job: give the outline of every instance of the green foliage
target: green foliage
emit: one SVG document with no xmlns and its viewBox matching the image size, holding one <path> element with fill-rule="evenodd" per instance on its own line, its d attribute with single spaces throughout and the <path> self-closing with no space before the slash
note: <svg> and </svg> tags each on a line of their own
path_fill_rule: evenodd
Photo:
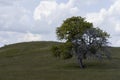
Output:
<svg viewBox="0 0 120 80">
<path fill-rule="evenodd" d="M 92 53 L 90 54 L 98 54 L 96 53 L 100 50 L 103 50 L 103 47 L 106 46 L 107 46 L 107 37 L 108 39 L 110 35 L 106 32 L 102 30 L 99 28 L 94 28 L 92 23 L 85 21 L 85 18 L 83 18 L 79 16 L 75 17 L 74 16 L 70 18 L 68 18 L 66 19 L 61 26 L 56 29 L 56 32 L 58 39 L 62 40 L 66 40 L 66 42 L 65 43 L 70 42 L 72 45 L 73 46 L 68 49 L 68 48 L 67 49 L 63 43 L 64 46 L 60 47 L 61 46 L 57 46 L 56 49 L 57 49 L 56 52 L 54 50 L 53 53 L 55 52 L 55 53 L 57 56 L 59 52 L 59 57 L 61 52 L 63 54 L 68 53 L 68 52 L 71 53 L 72 53 L 73 52 L 71 50 L 74 49 L 74 52 L 78 55 L 80 56 L 81 55 L 84 57 L 86 57 L 87 53 L 90 52 Z M 69 49 L 70 49 L 71 52 L 70 52 L 69 51 Z M 65 48 L 67 50 L 64 50 Z M 68 46 L 70 45 L 65 45 Z M 64 49 L 62 49 L 63 47 Z M 78 47 L 78 51 L 77 49 Z"/>
<path fill-rule="evenodd" d="M 84 20 L 86 19 L 79 16 L 78 16 L 76 17 L 67 18 L 60 27 L 57 27 L 56 32 L 58 39 L 62 40 L 63 39 L 70 41 L 76 36 L 74 35 L 81 34 L 82 35 L 85 30 L 93 27 L 93 24 Z"/>
<path fill-rule="evenodd" d="M 66 59 L 68 59 L 72 57 L 72 52 L 71 47 L 72 49 L 72 44 L 69 42 L 65 43 L 60 47 L 62 48 L 61 53 L 61 58 Z"/>
<path fill-rule="evenodd" d="M 58 57 L 60 57 L 61 50 L 60 46 L 54 45 L 53 47 L 52 45 L 51 51 L 52 49 L 53 56 Z"/>
<path fill-rule="evenodd" d="M 94 28 L 92 23 L 85 21 L 85 18 L 83 18 L 79 16 L 75 17 L 74 16 L 70 18 L 67 18 L 60 27 L 57 27 L 56 32 L 57 36 L 59 40 L 64 40 L 65 42 L 64 44 L 53 47 L 53 49 L 52 50 L 55 57 L 60 57 L 64 59 L 71 58 L 73 54 L 76 55 L 81 68 L 84 68 L 84 66 L 82 62 L 82 59 L 86 59 L 88 55 L 90 56 L 92 54 L 100 58 L 102 57 L 101 52 L 104 51 L 108 51 L 104 49 L 107 47 L 108 41 L 107 43 L 107 38 L 109 38 L 109 34 L 106 32 L 98 28 Z"/>
<path fill-rule="evenodd" d="M 84 20 L 86 19 L 79 16 L 75 17 L 74 15 L 73 17 L 69 18 L 66 19 L 60 27 L 57 27 L 56 32 L 57 36 L 59 40 L 65 40 L 66 42 L 62 45 L 58 46 L 60 45 L 53 47 L 53 49 L 52 50 L 55 57 L 60 57 L 60 56 L 64 59 L 73 57 L 71 55 L 72 53 L 73 45 L 72 41 L 76 38 L 74 37 L 79 34 L 81 37 L 84 33 L 84 30 L 85 32 L 88 28 L 89 29 L 93 27 L 93 24 Z"/>
<path fill-rule="evenodd" d="M 52 49 L 53 56 L 58 57 L 64 59 L 68 59 L 72 57 L 71 48 L 72 48 L 72 44 L 68 42 L 66 43 L 61 44 L 53 46 L 52 45 L 51 51 Z"/>
</svg>

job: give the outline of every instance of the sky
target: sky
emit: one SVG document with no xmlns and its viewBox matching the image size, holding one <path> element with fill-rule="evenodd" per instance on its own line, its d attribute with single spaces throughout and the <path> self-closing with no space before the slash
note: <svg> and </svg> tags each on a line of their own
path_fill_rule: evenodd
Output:
<svg viewBox="0 0 120 80">
<path fill-rule="evenodd" d="M 58 41 L 55 33 L 56 27 L 58 27 L 62 24 L 64 19 L 74 16 L 81 16 L 86 18 L 86 20 L 93 23 L 95 27 L 98 27 L 103 30 L 107 32 L 111 35 L 109 41 L 111 46 L 120 46 L 120 0 L 0 0 L 0 46 L 16 43 L 22 42 L 35 41 L 44 41 L 42 40 L 49 41 Z"/>
</svg>

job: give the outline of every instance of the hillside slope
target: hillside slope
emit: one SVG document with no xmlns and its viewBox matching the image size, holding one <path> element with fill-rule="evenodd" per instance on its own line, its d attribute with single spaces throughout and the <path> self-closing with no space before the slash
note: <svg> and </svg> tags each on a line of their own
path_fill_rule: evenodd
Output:
<svg viewBox="0 0 120 80">
<path fill-rule="evenodd" d="M 54 42 L 48 42 L 42 41 L 40 42 L 30 42 L 14 44 L 5 46 L 5 47 L 0 48 L 0 80 L 119 80 L 120 78 L 120 48 L 111 48 L 112 54 L 112 60 L 104 60 L 101 62 L 100 62 L 96 60 L 88 60 L 84 61 L 87 66 L 87 68 L 82 70 L 79 67 L 77 63 L 75 58 L 73 58 L 69 60 L 63 60 L 57 59 L 51 56 L 51 52 L 50 49 L 52 45 L 57 45 L 60 43 Z"/>
</svg>

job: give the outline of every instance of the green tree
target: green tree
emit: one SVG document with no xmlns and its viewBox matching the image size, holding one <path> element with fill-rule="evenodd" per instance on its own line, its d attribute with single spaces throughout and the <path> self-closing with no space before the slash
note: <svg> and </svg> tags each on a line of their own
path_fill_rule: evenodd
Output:
<svg viewBox="0 0 120 80">
<path fill-rule="evenodd" d="M 102 58 L 103 52 L 109 57 L 107 48 L 107 44 L 108 44 L 107 40 L 109 37 L 108 33 L 98 28 L 94 28 L 92 23 L 85 21 L 85 18 L 83 18 L 79 16 L 75 17 L 73 17 L 66 19 L 60 27 L 57 27 L 56 33 L 59 40 L 64 40 L 65 42 L 63 44 L 59 45 L 53 47 L 52 49 L 54 56 L 59 57 L 64 59 L 68 59 L 72 57 L 74 55 L 76 55 L 77 58 L 80 66 L 82 68 L 84 68 L 83 61 L 84 58 L 85 60 L 88 56 L 93 55 L 94 55 L 99 58 Z"/>
</svg>

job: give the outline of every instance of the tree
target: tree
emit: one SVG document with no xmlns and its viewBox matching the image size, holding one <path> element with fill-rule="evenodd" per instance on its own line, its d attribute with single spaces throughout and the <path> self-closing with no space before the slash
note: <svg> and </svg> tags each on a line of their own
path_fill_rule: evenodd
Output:
<svg viewBox="0 0 120 80">
<path fill-rule="evenodd" d="M 54 56 L 59 57 L 64 59 L 68 59 L 72 57 L 74 55 L 76 55 L 77 58 L 80 66 L 80 68 L 84 68 L 83 61 L 84 58 L 85 60 L 88 56 L 93 55 L 94 55 L 99 58 L 102 58 L 104 52 L 105 54 L 105 55 L 109 57 L 107 50 L 107 44 L 108 44 L 107 40 L 109 37 L 108 33 L 98 28 L 94 28 L 92 23 L 85 21 L 85 18 L 83 18 L 79 16 L 75 17 L 73 17 L 66 19 L 60 27 L 57 27 L 56 32 L 57 36 L 59 40 L 64 40 L 65 42 L 63 44 L 59 45 L 53 47 L 52 49 Z"/>
</svg>

